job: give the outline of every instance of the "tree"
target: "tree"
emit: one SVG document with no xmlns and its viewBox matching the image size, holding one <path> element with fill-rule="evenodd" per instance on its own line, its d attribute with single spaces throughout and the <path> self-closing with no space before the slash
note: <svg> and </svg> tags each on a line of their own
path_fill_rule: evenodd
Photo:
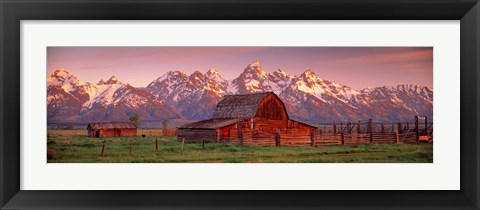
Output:
<svg viewBox="0 0 480 210">
<path fill-rule="evenodd" d="M 167 129 L 168 125 L 168 120 L 163 120 L 162 123 L 162 127 L 164 130 Z"/>
<path fill-rule="evenodd" d="M 139 127 L 140 115 L 137 113 L 135 113 L 129 118 L 130 122 L 135 124 L 137 128 Z"/>
</svg>

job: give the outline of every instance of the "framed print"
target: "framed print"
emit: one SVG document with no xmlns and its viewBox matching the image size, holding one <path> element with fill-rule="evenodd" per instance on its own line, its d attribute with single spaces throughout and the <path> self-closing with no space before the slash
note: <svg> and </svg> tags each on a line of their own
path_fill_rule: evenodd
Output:
<svg viewBox="0 0 480 210">
<path fill-rule="evenodd" d="M 4 209 L 38 208 L 200 208 L 406 208 L 478 208 L 478 97 L 479 1 L 392 1 L 388 2 L 342 1 L 241 1 L 101 1 L 3 1 L 1 5 L 2 49 L 1 84 L 1 204 Z"/>
</svg>

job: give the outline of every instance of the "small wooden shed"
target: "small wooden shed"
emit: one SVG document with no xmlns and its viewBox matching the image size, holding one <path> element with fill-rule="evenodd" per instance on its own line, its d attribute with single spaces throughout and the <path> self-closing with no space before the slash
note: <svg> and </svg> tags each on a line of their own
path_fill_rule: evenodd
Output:
<svg viewBox="0 0 480 210">
<path fill-rule="evenodd" d="M 96 138 L 114 136 L 136 136 L 137 134 L 137 128 L 135 124 L 130 122 L 95 122 L 93 123 L 89 123 L 87 127 L 88 132 L 88 136 L 92 138 Z"/>
<path fill-rule="evenodd" d="M 287 111 L 284 104 L 278 96 L 272 92 L 259 93 L 235 95 L 226 95 L 217 105 L 214 113 L 211 119 L 195 122 L 178 127 L 178 132 L 177 137 L 179 141 L 185 138 L 186 141 L 193 142 L 200 142 L 204 141 L 211 142 L 237 142 L 243 144 L 272 145 L 299 144 L 310 145 L 314 140 L 314 134 L 316 127 L 289 119 Z"/>
</svg>

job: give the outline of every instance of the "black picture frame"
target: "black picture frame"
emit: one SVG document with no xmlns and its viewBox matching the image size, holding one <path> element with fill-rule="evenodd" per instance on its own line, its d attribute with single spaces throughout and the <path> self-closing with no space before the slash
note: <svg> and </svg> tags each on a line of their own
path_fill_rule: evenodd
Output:
<svg viewBox="0 0 480 210">
<path fill-rule="evenodd" d="M 172 208 L 185 209 L 222 209 L 226 208 L 253 209 L 268 208 L 272 209 L 303 208 L 328 209 L 332 208 L 355 209 L 389 208 L 394 209 L 479 209 L 479 203 L 479 98 L 479 59 L 480 5 L 477 0 L 392 0 L 388 1 L 374 0 L 247 0 L 120 0 L 0 0 L 1 63 L 0 78 L 0 146 L 1 150 L 0 173 L 0 206 L 4 209 L 23 209 L 27 208 L 44 209 L 101 209 L 168 209 Z M 20 20 L 149 20 L 151 19 L 186 20 L 194 19 L 209 20 L 368 20 L 460 20 L 461 34 L 461 168 L 461 190 L 457 191 L 160 191 L 34 191 L 20 190 L 20 29 Z"/>
</svg>

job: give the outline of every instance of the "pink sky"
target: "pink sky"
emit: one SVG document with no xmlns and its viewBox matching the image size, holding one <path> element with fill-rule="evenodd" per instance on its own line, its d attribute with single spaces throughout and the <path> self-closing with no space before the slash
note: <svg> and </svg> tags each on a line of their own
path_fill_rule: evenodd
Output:
<svg viewBox="0 0 480 210">
<path fill-rule="evenodd" d="M 311 69 L 323 79 L 333 80 L 356 89 L 386 85 L 388 86 L 407 83 L 423 85 L 433 88 L 433 48 L 429 47 L 47 47 L 47 76 L 59 68 L 63 68 L 75 75 L 82 81 L 97 83 L 101 79 L 107 79 L 114 75 L 121 81 L 127 82 L 138 87 L 144 87 L 154 80 L 170 70 L 179 70 L 189 74 L 197 70 L 205 73 L 209 68 L 214 68 L 221 72 L 224 79 L 233 79 L 239 75 L 249 63 L 258 59 L 266 72 L 272 72 L 278 69 L 282 69 L 292 75 L 298 75 L 306 70 Z"/>
</svg>

